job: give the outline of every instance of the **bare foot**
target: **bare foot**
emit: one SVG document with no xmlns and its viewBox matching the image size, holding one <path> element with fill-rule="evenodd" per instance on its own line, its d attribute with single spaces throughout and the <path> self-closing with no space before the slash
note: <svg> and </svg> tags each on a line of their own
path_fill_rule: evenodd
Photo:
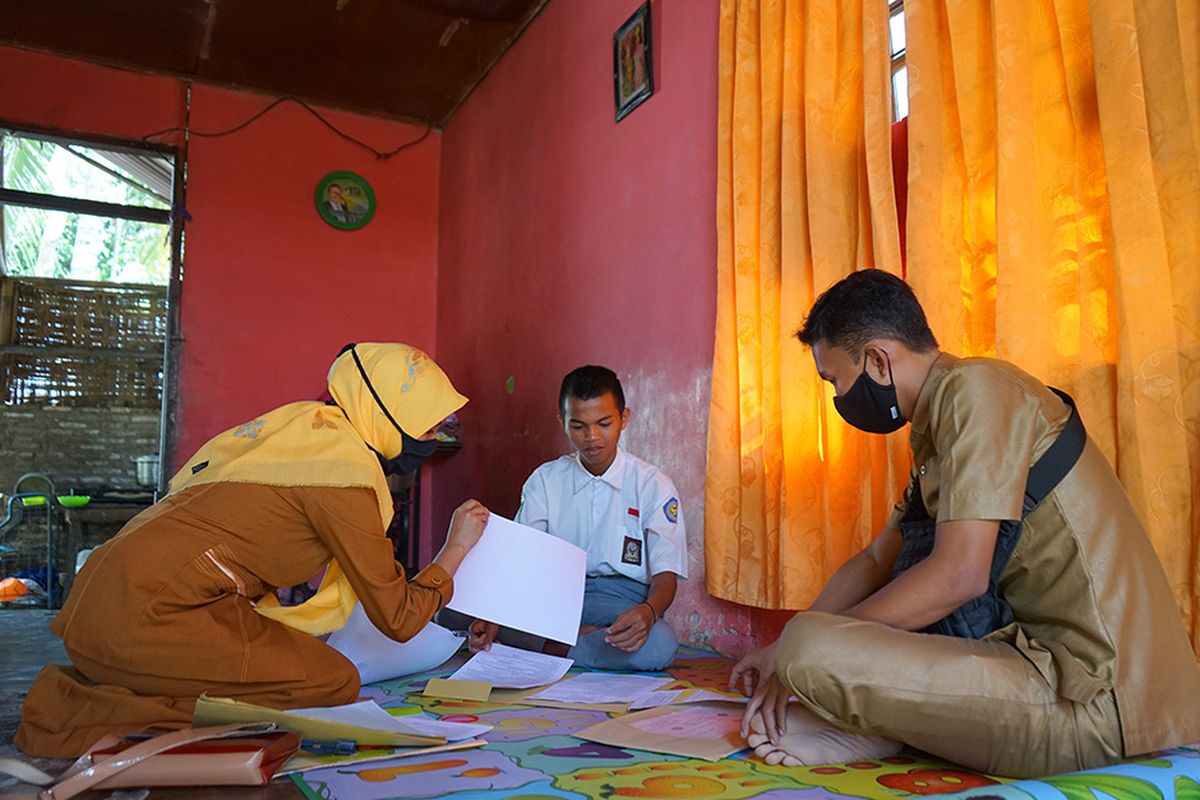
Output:
<svg viewBox="0 0 1200 800">
<path fill-rule="evenodd" d="M 794 702 L 788 705 L 786 732 L 777 744 L 772 743 L 766 733 L 761 714 L 756 714 L 750 721 L 751 732 L 746 741 L 767 764 L 789 766 L 832 764 L 894 755 L 902 746 L 900 742 L 880 737 L 865 736 L 844 731 L 822 720 L 802 705 Z"/>
</svg>

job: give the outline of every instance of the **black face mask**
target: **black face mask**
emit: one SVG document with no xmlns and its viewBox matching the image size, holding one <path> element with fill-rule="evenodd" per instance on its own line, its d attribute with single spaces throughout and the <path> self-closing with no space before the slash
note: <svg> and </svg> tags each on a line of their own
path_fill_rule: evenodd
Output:
<svg viewBox="0 0 1200 800">
<path fill-rule="evenodd" d="M 380 454 L 379 458 L 385 475 L 401 475 L 416 471 L 435 452 L 437 444 L 435 440 L 424 441 L 412 438 L 401 429 L 402 441 L 402 449 L 399 455 L 391 459 L 384 459 Z"/>
<path fill-rule="evenodd" d="M 394 419 L 374 388 L 362 364 L 355 347 L 351 345 L 349 349 L 362 378 L 377 404 L 391 424 L 402 434 L 402 446 L 400 454 L 389 460 L 372 448 L 380 462 L 385 475 L 402 475 L 416 471 L 435 452 L 437 444 L 435 440 L 424 441 L 411 437 Z"/>
<path fill-rule="evenodd" d="M 835 408 L 845 421 L 854 427 L 867 432 L 884 434 L 892 432 L 902 427 L 906 421 L 900 413 L 893 375 L 889 384 L 885 386 L 877 383 L 868 376 L 866 370 L 866 357 L 864 353 L 864 369 L 853 385 L 842 395 L 833 397 Z M 888 364 L 891 377 L 890 358 Z"/>
</svg>

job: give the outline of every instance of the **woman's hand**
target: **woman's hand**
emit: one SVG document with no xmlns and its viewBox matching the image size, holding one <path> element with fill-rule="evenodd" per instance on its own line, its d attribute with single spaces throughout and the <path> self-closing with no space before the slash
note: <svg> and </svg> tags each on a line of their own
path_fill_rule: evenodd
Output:
<svg viewBox="0 0 1200 800">
<path fill-rule="evenodd" d="M 466 554 L 477 544 L 487 523 L 489 512 L 487 508 L 472 498 L 461 505 L 453 512 L 445 544 L 433 561 L 444 568 L 449 575 L 454 575 Z"/>
<path fill-rule="evenodd" d="M 774 655 L 774 645 L 772 644 L 751 653 L 742 658 L 732 669 L 729 680 L 729 689 L 735 691 L 740 690 L 747 697 L 752 696 L 775 673 Z"/>
<path fill-rule="evenodd" d="M 460 505 L 453 513 L 447 537 L 447 544 L 462 547 L 465 555 L 479 540 L 487 523 L 489 513 L 488 509 L 472 498 Z"/>
</svg>

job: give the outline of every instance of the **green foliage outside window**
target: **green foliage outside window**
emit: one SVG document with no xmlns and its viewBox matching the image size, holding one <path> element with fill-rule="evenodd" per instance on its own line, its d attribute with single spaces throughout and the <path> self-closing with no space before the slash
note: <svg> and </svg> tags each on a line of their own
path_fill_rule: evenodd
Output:
<svg viewBox="0 0 1200 800">
<path fill-rule="evenodd" d="M 103 281 L 166 284 L 170 274 L 170 225 L 110 217 L 104 217 L 6 204 L 3 208 L 3 271 L 10 276 L 34 276 Z M 109 172 L 79 157 L 76 152 L 104 166 L 104 151 L 75 145 L 69 149 L 64 145 L 5 132 L 0 143 L 0 164 L 4 188 L 140 207 L 169 208 L 168 202 L 115 165 L 107 165 Z"/>
</svg>

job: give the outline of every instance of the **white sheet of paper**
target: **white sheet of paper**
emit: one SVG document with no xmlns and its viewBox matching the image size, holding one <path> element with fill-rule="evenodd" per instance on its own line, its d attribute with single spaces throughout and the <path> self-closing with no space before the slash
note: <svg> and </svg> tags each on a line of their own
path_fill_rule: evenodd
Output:
<svg viewBox="0 0 1200 800">
<path fill-rule="evenodd" d="M 556 537 L 506 519 L 492 513 L 479 541 L 465 557 L 454 576 L 454 595 L 448 607 L 467 615 L 571 645 L 576 644 L 582 611 L 586 558 L 586 551 Z"/>
<path fill-rule="evenodd" d="M 659 678 L 647 676 L 591 672 L 576 675 L 528 697 L 528 699 L 547 700 L 562 702 L 599 704 L 636 702 L 645 696 L 675 681 L 672 677 Z"/>
<path fill-rule="evenodd" d="M 739 694 L 728 694 L 721 692 L 698 688 L 681 701 L 685 703 L 710 702 L 727 702 L 745 704 L 749 702 L 750 698 Z"/>
<path fill-rule="evenodd" d="M 286 713 L 317 719 L 340 722 L 375 729 L 416 735 L 444 737 L 450 742 L 476 737 L 493 728 L 488 724 L 448 722 L 416 715 L 393 716 L 372 701 L 367 700 L 343 706 L 306 708 L 290 710 Z"/>
<path fill-rule="evenodd" d="M 564 676 L 573 664 L 572 659 L 518 649 L 494 642 L 489 650 L 478 652 L 457 671 L 449 677 L 454 680 L 473 680 L 490 682 L 494 688 L 529 688 L 555 682 Z"/>
<path fill-rule="evenodd" d="M 651 691 L 630 705 L 630 711 L 673 704 L 682 704 L 719 701 L 745 704 L 750 699 L 740 695 L 728 695 L 700 688 L 690 690 Z"/>
<path fill-rule="evenodd" d="M 652 691 L 645 694 L 639 699 L 630 704 L 630 711 L 662 706 L 669 705 L 673 703 L 678 702 L 680 697 L 684 694 L 686 690 L 669 690 L 667 691 Z"/>
<path fill-rule="evenodd" d="M 415 637 L 403 643 L 392 640 L 377 629 L 369 619 L 360 602 L 355 608 L 345 626 L 330 635 L 326 643 L 342 654 L 356 666 L 364 684 L 413 674 L 430 670 L 439 666 L 458 650 L 464 639 L 431 621 Z"/>
</svg>

